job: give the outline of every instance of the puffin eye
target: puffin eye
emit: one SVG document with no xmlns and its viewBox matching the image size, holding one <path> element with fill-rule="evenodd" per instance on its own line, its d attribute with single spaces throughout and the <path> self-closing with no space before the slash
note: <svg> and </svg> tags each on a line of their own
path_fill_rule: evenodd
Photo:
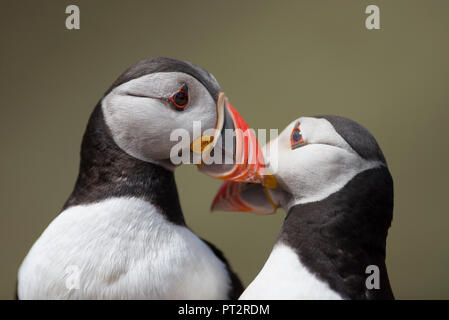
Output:
<svg viewBox="0 0 449 320">
<path fill-rule="evenodd" d="M 179 111 L 182 111 L 187 105 L 189 101 L 188 88 L 185 84 L 184 84 L 182 88 L 172 96 L 169 100 L 174 107 Z"/>
<path fill-rule="evenodd" d="M 294 149 L 299 147 L 305 144 L 302 134 L 299 128 L 299 126 L 292 131 L 290 139 L 291 144 L 291 148 Z"/>
</svg>

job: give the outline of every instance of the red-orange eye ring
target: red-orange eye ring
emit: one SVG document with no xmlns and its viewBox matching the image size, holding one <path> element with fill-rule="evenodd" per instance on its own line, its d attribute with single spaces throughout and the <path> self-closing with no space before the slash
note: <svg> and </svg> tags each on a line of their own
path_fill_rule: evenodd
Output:
<svg viewBox="0 0 449 320">
<path fill-rule="evenodd" d="M 304 140 L 301 132 L 299 128 L 299 127 L 293 130 L 290 137 L 291 147 L 293 149 L 294 149 L 303 145 L 304 144 Z"/>
<path fill-rule="evenodd" d="M 171 104 L 179 111 L 182 111 L 187 106 L 189 101 L 188 88 L 186 85 L 182 85 L 184 86 L 168 100 L 172 103 Z"/>
</svg>

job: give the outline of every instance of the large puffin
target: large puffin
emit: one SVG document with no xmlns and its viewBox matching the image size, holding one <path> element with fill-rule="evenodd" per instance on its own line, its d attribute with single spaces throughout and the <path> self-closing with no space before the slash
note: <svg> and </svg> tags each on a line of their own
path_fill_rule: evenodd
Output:
<svg viewBox="0 0 449 320">
<path fill-rule="evenodd" d="M 243 290 L 241 283 L 219 250 L 193 233 L 186 225 L 180 205 L 173 171 L 179 163 L 172 163 L 173 149 L 180 142 L 170 136 L 175 129 L 183 130 L 192 136 L 193 143 L 175 153 L 201 153 L 208 149 L 210 153 L 218 147 L 218 142 L 227 142 L 223 131 L 248 128 L 246 123 L 230 104 L 213 76 L 201 68 L 190 63 L 170 58 L 160 57 L 141 61 L 124 72 L 106 92 L 91 114 L 82 142 L 79 173 L 74 189 L 60 213 L 51 223 L 35 243 L 22 263 L 18 275 L 18 298 L 25 299 L 236 299 Z M 238 163 L 224 165 L 201 163 L 200 170 L 217 178 L 242 181 L 254 181 L 257 164 L 245 162 L 250 147 L 258 148 L 253 134 L 248 138 L 255 143 L 251 146 L 239 136 L 233 138 L 233 144 L 225 143 L 222 147 L 227 153 L 244 159 Z M 194 138 L 194 122 L 200 123 L 202 130 L 209 130 L 210 134 Z M 229 144 L 232 149 L 225 150 Z"/>
<path fill-rule="evenodd" d="M 266 214 L 274 213 L 279 205 L 288 212 L 270 256 L 257 276 L 243 293 L 240 299 L 394 299 L 385 263 L 387 233 L 392 220 L 393 204 L 393 182 L 384 156 L 376 140 L 364 127 L 349 119 L 337 116 L 319 116 L 315 117 L 302 117 L 290 123 L 282 133 L 265 146 L 263 152 L 277 183 L 277 187 L 271 189 L 258 184 L 224 182 L 212 204 L 212 210 L 244 211 Z"/>
</svg>

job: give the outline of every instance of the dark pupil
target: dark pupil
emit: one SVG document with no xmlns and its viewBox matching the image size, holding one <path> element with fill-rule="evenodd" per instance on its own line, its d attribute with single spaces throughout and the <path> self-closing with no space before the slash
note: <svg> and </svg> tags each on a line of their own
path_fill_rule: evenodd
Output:
<svg viewBox="0 0 449 320">
<path fill-rule="evenodd" d="M 293 139 L 293 141 L 298 142 L 301 140 L 301 134 L 299 130 L 295 130 L 292 137 Z"/>
<path fill-rule="evenodd" d="M 187 103 L 188 99 L 188 97 L 186 93 L 182 92 L 179 92 L 175 94 L 174 98 L 173 98 L 175 103 L 179 106 L 183 106 Z"/>
</svg>

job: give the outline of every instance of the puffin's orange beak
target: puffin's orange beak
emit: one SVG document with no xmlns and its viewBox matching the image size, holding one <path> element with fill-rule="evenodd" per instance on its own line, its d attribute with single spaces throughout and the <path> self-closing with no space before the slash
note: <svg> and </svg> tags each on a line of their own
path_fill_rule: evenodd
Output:
<svg viewBox="0 0 449 320">
<path fill-rule="evenodd" d="M 270 187 L 275 187 L 276 182 L 265 167 L 265 163 L 263 155 L 253 130 L 248 125 L 237 111 L 232 107 L 224 93 L 220 93 L 217 103 L 217 122 L 215 128 L 215 136 L 207 138 L 210 143 L 206 144 L 207 148 L 203 147 L 202 139 L 197 145 L 201 147 L 196 149 L 200 152 L 208 151 L 208 154 L 203 155 L 204 162 L 198 167 L 200 171 L 215 178 L 230 181 L 261 183 Z M 195 146 L 191 149 L 195 152 Z"/>
<path fill-rule="evenodd" d="M 267 188 L 260 184 L 246 183 L 242 183 L 226 181 L 222 184 L 213 201 L 211 207 L 211 211 L 226 211 L 249 212 L 265 215 L 275 213 L 278 207 L 278 206 L 273 200 Z"/>
</svg>

